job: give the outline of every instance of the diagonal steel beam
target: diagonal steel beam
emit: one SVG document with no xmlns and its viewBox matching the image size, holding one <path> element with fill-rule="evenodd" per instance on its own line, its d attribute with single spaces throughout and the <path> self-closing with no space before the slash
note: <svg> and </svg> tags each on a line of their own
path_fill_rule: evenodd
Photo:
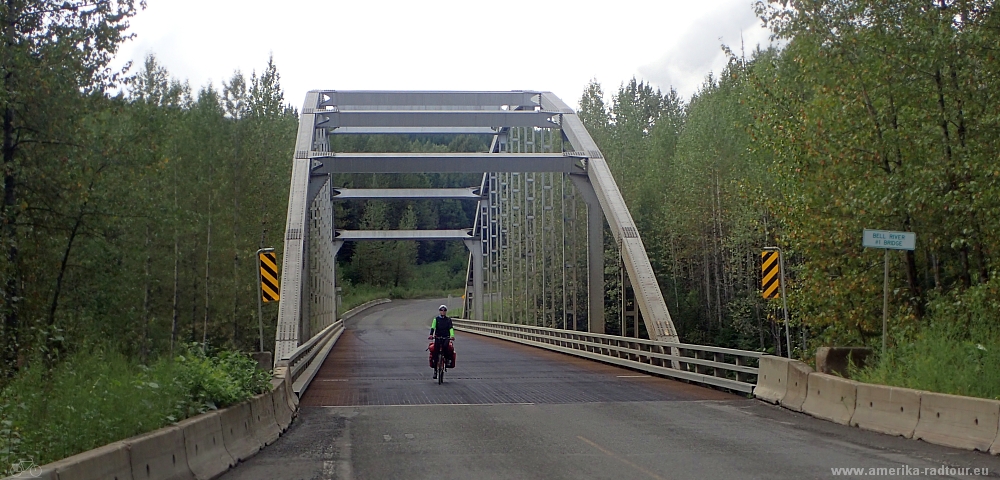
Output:
<svg viewBox="0 0 1000 480">
<path fill-rule="evenodd" d="M 579 163 L 580 158 L 559 153 L 547 154 L 506 154 L 472 153 L 327 153 L 313 152 L 312 158 L 323 164 L 314 169 L 313 174 L 340 173 L 456 173 L 513 172 L 554 172 L 583 173 L 584 169 Z"/>
<path fill-rule="evenodd" d="M 561 130 L 574 149 L 585 152 L 589 158 L 587 162 L 587 175 L 594 188 L 601 206 L 615 239 L 621 247 L 626 269 L 631 280 L 644 322 L 651 339 L 677 343 L 679 339 L 643 244 L 630 213 L 611 172 L 599 149 L 574 111 L 549 91 L 541 94 L 543 108 L 563 113 Z"/>
</svg>

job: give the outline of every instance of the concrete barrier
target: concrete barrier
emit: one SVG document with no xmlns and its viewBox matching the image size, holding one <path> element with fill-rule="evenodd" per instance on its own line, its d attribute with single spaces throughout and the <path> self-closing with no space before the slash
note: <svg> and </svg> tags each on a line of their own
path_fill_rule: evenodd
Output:
<svg viewBox="0 0 1000 480">
<path fill-rule="evenodd" d="M 799 361 L 792 360 L 788 362 L 788 379 L 785 396 L 780 401 L 781 406 L 792 410 L 801 412 L 803 404 L 807 396 L 807 391 L 808 377 L 813 371 L 811 367 Z"/>
<path fill-rule="evenodd" d="M 206 480 L 216 477 L 237 463 L 226 449 L 222 432 L 222 427 L 219 412 L 211 412 L 182 421 L 177 426 L 183 433 L 187 459 L 190 470 L 198 480 Z"/>
<path fill-rule="evenodd" d="M 128 445 L 132 471 L 133 480 L 196 480 L 188 465 L 183 433 L 181 429 L 176 427 L 167 427 L 124 441 Z"/>
<path fill-rule="evenodd" d="M 951 395 L 926 392 L 921 392 L 920 416 L 913 437 L 930 443 L 972 450 L 989 451 L 997 436 L 1000 422 L 1000 401 Z"/>
<path fill-rule="evenodd" d="M 759 360 L 758 381 L 753 390 L 753 395 L 757 398 L 770 403 L 777 405 L 785 395 L 787 391 L 788 373 L 790 360 L 785 358 L 768 355 L 762 355 Z"/>
<path fill-rule="evenodd" d="M 248 401 L 219 411 L 220 419 L 225 447 L 235 461 L 246 460 L 257 452 L 263 446 L 252 433 L 251 426 L 252 411 Z"/>
<path fill-rule="evenodd" d="M 289 407 L 287 397 L 287 383 L 283 381 L 276 385 L 272 396 L 274 416 L 281 432 L 284 432 L 291 424 L 294 414 L 293 410 Z"/>
<path fill-rule="evenodd" d="M 845 425 L 849 425 L 856 408 L 857 382 L 832 375 L 820 373 L 812 373 L 808 375 L 807 390 L 807 396 L 802 406 L 802 411 L 814 417 Z"/>
<path fill-rule="evenodd" d="M 919 419 L 921 400 L 921 391 L 896 387 L 868 384 L 856 383 L 856 408 L 849 424 L 863 429 L 908 438 L 912 438 Z"/>
<path fill-rule="evenodd" d="M 66 480 L 133 480 L 128 446 L 123 442 L 117 442 L 78 454 L 45 466 L 43 470 L 55 470 L 57 479 Z"/>
<path fill-rule="evenodd" d="M 277 384 L 282 382 L 286 383 L 285 398 L 289 408 L 293 412 L 297 410 L 298 402 L 298 398 L 291 389 L 292 383 L 290 377 L 289 368 L 285 365 L 281 365 L 275 368 L 272 380 L 272 386 L 276 388 Z"/>
<path fill-rule="evenodd" d="M 989 453 L 993 455 L 1000 455 L 1000 430 L 998 430 L 998 434 L 991 445 L 990 450 L 989 448 Z"/>
<path fill-rule="evenodd" d="M 275 418 L 272 398 L 275 392 L 271 391 L 251 398 L 249 402 L 253 418 L 250 426 L 252 434 L 257 438 L 262 447 L 273 443 L 280 436 L 281 430 L 277 423 Z"/>
</svg>

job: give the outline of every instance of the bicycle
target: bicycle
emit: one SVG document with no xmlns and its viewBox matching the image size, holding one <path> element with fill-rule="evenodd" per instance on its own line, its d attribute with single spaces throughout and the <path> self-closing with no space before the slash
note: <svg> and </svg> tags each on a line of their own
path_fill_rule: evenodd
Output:
<svg viewBox="0 0 1000 480">
<path fill-rule="evenodd" d="M 443 383 L 444 376 L 450 362 L 447 356 L 451 352 L 453 339 L 449 337 L 429 337 L 433 342 L 428 346 L 428 350 L 432 351 L 432 355 L 437 355 L 437 362 L 432 364 L 435 370 L 434 378 L 438 380 L 439 385 Z"/>
</svg>

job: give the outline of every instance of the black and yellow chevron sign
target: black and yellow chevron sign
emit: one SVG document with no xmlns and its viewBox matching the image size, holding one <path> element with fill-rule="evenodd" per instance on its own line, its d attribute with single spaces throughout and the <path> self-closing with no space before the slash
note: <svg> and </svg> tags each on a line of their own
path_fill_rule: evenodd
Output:
<svg viewBox="0 0 1000 480">
<path fill-rule="evenodd" d="M 780 298 L 779 253 L 776 251 L 764 251 L 761 253 L 762 261 L 762 292 L 763 298 L 767 299 Z"/>
<path fill-rule="evenodd" d="M 276 254 L 273 252 L 260 252 L 259 257 L 261 291 L 263 302 L 274 302 L 279 300 L 279 289 L 278 270 L 276 262 Z"/>
</svg>

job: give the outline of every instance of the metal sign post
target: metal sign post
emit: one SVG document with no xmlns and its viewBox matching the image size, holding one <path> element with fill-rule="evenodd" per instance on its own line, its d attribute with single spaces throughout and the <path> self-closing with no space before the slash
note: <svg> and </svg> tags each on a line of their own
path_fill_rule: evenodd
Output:
<svg viewBox="0 0 1000 480">
<path fill-rule="evenodd" d="M 272 258 L 273 256 L 274 248 L 269 247 L 257 250 L 256 254 L 258 275 L 256 276 L 257 280 L 257 299 L 258 313 L 259 335 L 259 341 L 260 351 L 264 352 L 263 335 L 262 306 L 264 293 L 262 281 L 263 270 L 261 258 L 263 253 L 270 253 Z"/>
<path fill-rule="evenodd" d="M 789 322 L 786 293 L 785 290 L 785 273 L 784 268 L 783 253 L 779 247 L 764 247 L 765 252 L 761 255 L 765 262 L 762 266 L 762 270 L 765 274 L 763 279 L 764 285 L 764 298 L 773 298 L 774 295 L 773 282 L 768 282 L 768 276 L 767 271 L 773 269 L 773 259 L 769 261 L 766 257 L 767 252 L 777 252 L 779 271 L 779 276 L 778 283 L 780 287 L 783 306 L 784 318 L 786 334 L 786 356 L 791 359 L 790 327 Z"/>
<path fill-rule="evenodd" d="M 863 247 L 870 248 L 879 248 L 884 249 L 884 271 L 883 304 L 882 347 L 882 357 L 885 358 L 887 346 L 887 321 L 888 299 L 889 275 L 889 250 L 914 250 L 916 234 L 912 232 L 902 232 L 865 229 L 863 233 Z"/>
</svg>

